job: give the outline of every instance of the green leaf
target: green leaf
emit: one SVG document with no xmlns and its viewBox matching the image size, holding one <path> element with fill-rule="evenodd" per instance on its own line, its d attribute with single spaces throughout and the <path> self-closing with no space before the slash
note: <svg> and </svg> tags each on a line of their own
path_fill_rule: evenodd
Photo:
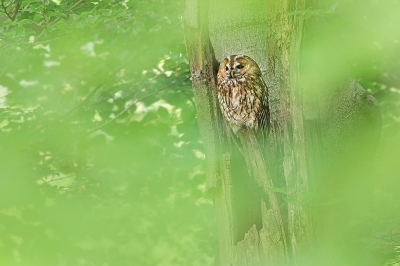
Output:
<svg viewBox="0 0 400 266">
<path fill-rule="evenodd" d="M 17 23 L 10 20 L 7 20 L 1 23 L 2 28 L 3 27 L 8 26 L 16 26 L 17 24 Z"/>
<path fill-rule="evenodd" d="M 4 119 L 0 124 L 0 128 L 2 128 L 8 125 L 9 123 L 10 122 L 6 119 Z"/>
<path fill-rule="evenodd" d="M 18 26 L 22 26 L 26 24 L 31 22 L 34 23 L 34 21 L 29 19 L 24 19 L 18 22 Z"/>
<path fill-rule="evenodd" d="M 59 11 L 53 11 L 49 12 L 46 12 L 46 15 L 49 17 L 64 17 L 68 16 L 64 13 Z"/>
</svg>

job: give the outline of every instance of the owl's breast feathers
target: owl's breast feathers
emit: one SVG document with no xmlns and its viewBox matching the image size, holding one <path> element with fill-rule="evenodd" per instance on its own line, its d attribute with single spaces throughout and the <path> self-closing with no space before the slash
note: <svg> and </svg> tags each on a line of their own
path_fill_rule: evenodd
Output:
<svg viewBox="0 0 400 266">
<path fill-rule="evenodd" d="M 220 104 L 221 110 L 225 118 L 234 132 L 236 134 L 239 129 L 244 126 L 257 130 L 259 128 L 266 128 L 268 121 L 268 112 L 267 93 L 263 82 L 260 77 L 253 75 L 249 76 L 236 79 L 227 77 L 227 76 L 218 78 L 218 97 Z"/>
</svg>

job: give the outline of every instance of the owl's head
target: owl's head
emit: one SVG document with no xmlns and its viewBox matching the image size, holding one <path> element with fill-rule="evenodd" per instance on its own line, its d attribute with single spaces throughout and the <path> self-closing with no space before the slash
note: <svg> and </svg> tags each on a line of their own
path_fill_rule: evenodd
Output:
<svg viewBox="0 0 400 266">
<path fill-rule="evenodd" d="M 218 75 L 219 78 L 236 79 L 240 79 L 248 75 L 261 75 L 261 71 L 255 61 L 249 57 L 244 55 L 232 55 L 225 58 L 220 64 Z"/>
</svg>

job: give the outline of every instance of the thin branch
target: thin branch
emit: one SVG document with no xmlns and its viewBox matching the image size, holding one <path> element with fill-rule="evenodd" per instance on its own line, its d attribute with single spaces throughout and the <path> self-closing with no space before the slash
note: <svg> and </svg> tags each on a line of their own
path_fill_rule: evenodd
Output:
<svg viewBox="0 0 400 266">
<path fill-rule="evenodd" d="M 87 95 L 84 99 L 77 104 L 72 107 L 61 116 L 61 118 L 65 117 L 66 116 L 86 102 L 101 88 L 102 88 L 107 81 L 115 74 L 123 68 L 124 67 L 119 67 L 108 75 L 100 84 L 96 86 L 94 90 Z"/>
<path fill-rule="evenodd" d="M 79 1 L 68 9 L 66 12 L 70 12 L 71 11 L 80 4 L 84 2 L 84 0 L 81 0 Z"/>
<path fill-rule="evenodd" d="M 119 71 L 125 67 L 134 57 L 135 56 L 132 56 L 128 58 L 127 57 L 126 61 L 121 64 L 121 66 L 116 69 L 112 72 L 98 85 L 97 85 L 95 89 L 91 92 L 81 101 L 77 104 L 72 107 L 61 116 L 61 118 L 65 117 L 73 111 L 75 110 L 89 100 L 97 91 L 103 87 L 105 83 Z"/>
<path fill-rule="evenodd" d="M 62 115 L 61 118 L 63 118 L 65 117 L 82 105 L 90 99 L 99 89 L 103 87 L 105 83 L 109 78 L 109 76 L 107 79 L 103 80 L 100 84 L 96 86 L 94 90 L 89 93 L 84 99 L 77 104 L 73 106 Z"/>
<path fill-rule="evenodd" d="M 91 130 L 87 133 L 82 136 L 83 137 L 84 137 L 93 133 L 102 128 L 103 128 L 114 121 L 126 112 L 133 106 L 140 101 L 157 93 L 161 91 L 163 91 L 171 87 L 177 85 L 175 84 L 171 84 L 167 86 L 166 86 L 163 88 L 155 91 L 151 93 L 145 95 L 137 99 L 127 106 L 127 107 L 114 117 L 108 121 L 98 127 Z M 185 81 L 191 78 L 189 77 L 185 77 L 187 78 L 182 79 L 182 81 Z"/>
<path fill-rule="evenodd" d="M 17 3 L 15 6 L 15 8 L 12 15 L 9 15 L 11 14 L 7 11 L 7 7 L 4 4 L 4 0 L 1 1 L 1 6 L 4 12 L 11 21 L 14 21 L 21 5 L 21 3 Z M 10 6 L 12 3 L 9 4 L 9 5 Z"/>
<path fill-rule="evenodd" d="M 21 3 L 17 3 L 15 7 L 14 13 L 12 17 L 12 21 L 14 21 L 17 14 L 21 5 Z"/>
<path fill-rule="evenodd" d="M 73 174 L 59 178 L 56 179 L 52 179 L 48 181 L 44 181 L 44 183 L 48 184 L 48 183 L 56 181 L 61 180 L 72 177 L 72 176 L 76 176 L 76 173 Z"/>
<path fill-rule="evenodd" d="M 13 21 L 13 17 L 8 13 L 7 8 L 4 4 L 4 1 L 2 0 L 1 3 L 1 8 L 2 6 L 4 13 L 8 16 L 6 17 L 10 18 L 11 21 Z"/>
<path fill-rule="evenodd" d="M 3 9 L 6 15 L 7 15 L 13 22 L 17 13 L 18 12 L 15 12 L 13 17 L 11 17 L 6 8 L 4 4 L 4 0 L 2 0 L 0 5 Z M 85 1 L 83 0 L 81 0 L 79 1 L 68 9 L 67 10 L 65 14 L 67 14 L 74 9 L 80 4 Z M 45 27 L 38 36 L 33 43 L 28 43 L 31 44 L 38 44 L 38 40 L 42 37 L 44 33 L 47 29 Z M 7 65 L 0 74 L 0 77 L 2 77 L 10 67 L 13 64 L 7 64 Z M 62 17 L 63 16 L 59 17 L 48 26 L 51 26 L 58 22 Z M 25 52 L 21 53 L 17 57 L 14 61 L 15 62 L 18 57 L 26 53 L 26 49 Z M 21 5 L 17 5 L 17 9 L 19 10 L 20 6 Z M 8 46 L 7 47 L 3 47 L 2 45 L 1 49 L 7 48 Z"/>
<path fill-rule="evenodd" d="M 84 0 L 80 0 L 68 9 L 67 8 L 66 12 L 63 14 L 66 15 L 74 9 L 83 2 L 84 2 Z M 53 26 L 55 24 L 65 16 L 61 16 L 59 17 L 49 24 L 49 26 Z M 35 43 L 41 38 L 46 30 L 46 28 L 42 30 L 42 31 L 37 38 L 36 37 Z"/>
</svg>

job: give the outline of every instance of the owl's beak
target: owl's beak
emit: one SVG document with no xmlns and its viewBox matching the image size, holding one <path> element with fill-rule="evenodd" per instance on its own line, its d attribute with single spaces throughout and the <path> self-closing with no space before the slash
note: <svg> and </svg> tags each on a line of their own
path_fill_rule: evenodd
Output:
<svg viewBox="0 0 400 266">
<path fill-rule="evenodd" d="M 230 77 L 233 78 L 234 78 L 236 74 L 233 68 L 232 70 L 231 68 L 230 73 Z"/>
</svg>

